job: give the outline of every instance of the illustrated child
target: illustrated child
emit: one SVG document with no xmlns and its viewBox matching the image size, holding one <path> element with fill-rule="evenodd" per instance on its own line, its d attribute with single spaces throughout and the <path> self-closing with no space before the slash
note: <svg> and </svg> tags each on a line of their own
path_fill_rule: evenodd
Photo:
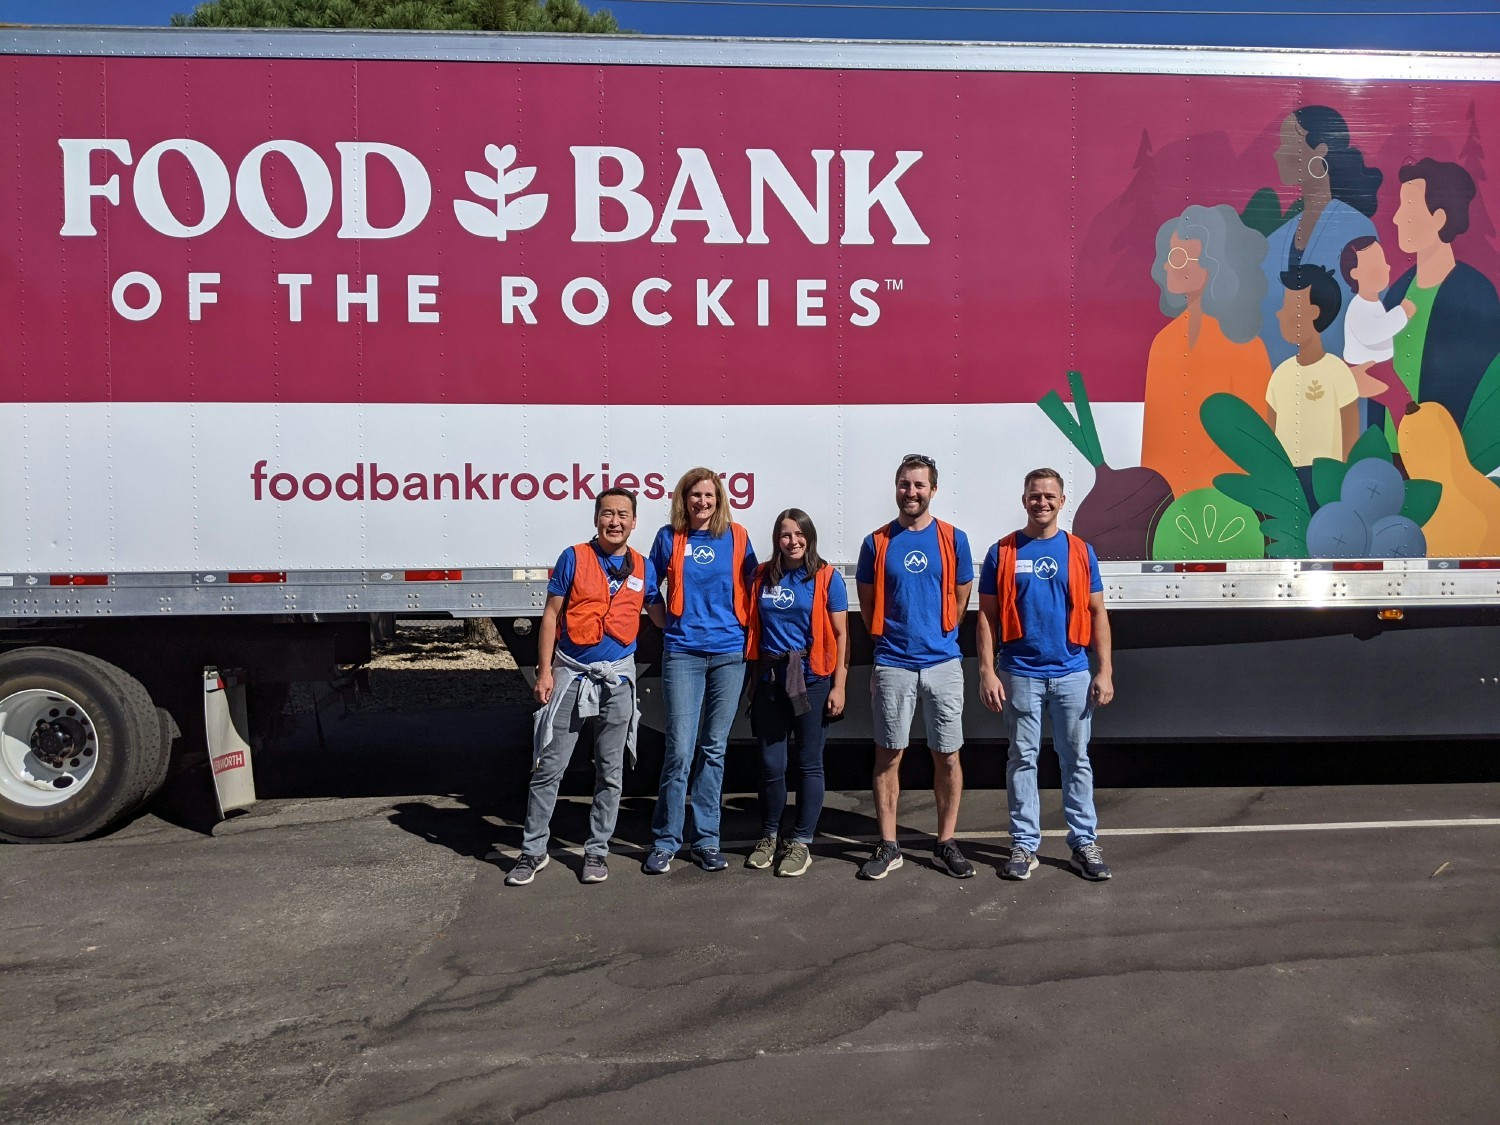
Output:
<svg viewBox="0 0 1500 1125">
<path fill-rule="evenodd" d="M 1393 357 L 1395 336 L 1405 328 L 1415 311 L 1413 301 L 1405 300 L 1387 310 L 1381 299 L 1390 282 L 1391 270 L 1382 247 L 1374 236 L 1363 236 L 1350 241 L 1341 253 L 1340 271 L 1354 295 L 1344 319 L 1345 343 L 1343 358 L 1353 371 L 1361 396 L 1371 398 L 1383 405 L 1392 417 L 1403 418 L 1406 405 L 1411 399 L 1410 391 L 1395 373 L 1382 371 L 1379 379 L 1370 373 L 1373 367 L 1390 363 Z"/>
<path fill-rule="evenodd" d="M 1343 299 L 1335 276 L 1323 267 L 1305 264 L 1280 274 L 1285 296 L 1277 317 L 1284 338 L 1297 347 L 1297 353 L 1274 369 L 1266 393 L 1272 427 L 1296 468 L 1307 469 L 1318 456 L 1344 460 L 1358 435 L 1358 401 L 1360 397 L 1353 372 L 1342 358 L 1325 352 L 1320 333 L 1335 322 Z"/>
</svg>

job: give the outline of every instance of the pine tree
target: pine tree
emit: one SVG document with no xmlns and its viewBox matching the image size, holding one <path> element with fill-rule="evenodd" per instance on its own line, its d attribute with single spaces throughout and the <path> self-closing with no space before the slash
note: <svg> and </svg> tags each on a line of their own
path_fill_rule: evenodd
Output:
<svg viewBox="0 0 1500 1125">
<path fill-rule="evenodd" d="M 594 34 L 618 33 L 620 29 L 608 9 L 590 10 L 576 0 L 364 0 L 208 0 L 197 5 L 191 13 L 172 16 L 173 27 L 242 28 L 356 28 L 501 32 L 506 31 L 567 32 Z"/>
</svg>

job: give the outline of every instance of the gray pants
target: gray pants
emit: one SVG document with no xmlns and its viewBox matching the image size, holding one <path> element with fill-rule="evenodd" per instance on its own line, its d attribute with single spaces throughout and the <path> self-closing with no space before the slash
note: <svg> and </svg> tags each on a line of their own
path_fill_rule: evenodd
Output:
<svg viewBox="0 0 1500 1125">
<path fill-rule="evenodd" d="M 570 684 L 555 717 L 551 743 L 535 763 L 531 780 L 522 849 L 524 854 L 540 856 L 547 852 L 550 824 L 563 775 L 586 723 L 595 722 L 595 788 L 590 817 L 590 833 L 585 849 L 586 854 L 607 856 L 617 819 L 622 789 L 623 762 L 627 735 L 634 709 L 634 684 L 623 680 L 616 686 L 601 685 L 600 713 L 597 718 L 585 719 L 576 716 L 577 694 L 584 682 L 581 677 Z"/>
</svg>

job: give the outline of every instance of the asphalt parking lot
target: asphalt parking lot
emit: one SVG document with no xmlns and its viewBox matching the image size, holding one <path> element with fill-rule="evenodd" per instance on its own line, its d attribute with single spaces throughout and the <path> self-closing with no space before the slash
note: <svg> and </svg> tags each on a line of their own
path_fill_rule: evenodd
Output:
<svg viewBox="0 0 1500 1125">
<path fill-rule="evenodd" d="M 1500 1114 L 1500 783 L 1119 789 L 1100 791 L 1102 841 L 1117 878 L 1091 885 L 1067 871 L 1063 840 L 1048 836 L 1041 867 L 1027 884 L 1002 882 L 1003 792 L 970 792 L 960 822 L 978 877 L 958 882 L 930 866 L 931 795 L 912 792 L 902 806 L 908 864 L 879 884 L 854 879 L 874 827 L 866 791 L 832 793 L 811 872 L 793 881 L 739 867 L 713 876 L 681 863 L 664 879 L 638 873 L 650 802 L 627 800 L 608 883 L 577 882 L 585 804 L 572 799 L 559 811 L 556 861 L 525 889 L 501 883 L 519 839 L 519 789 L 482 787 L 483 746 L 448 772 L 463 784 L 436 787 L 437 765 L 409 776 L 434 792 L 399 793 L 347 753 L 365 735 L 351 727 L 321 764 L 253 810 L 208 835 L 152 815 L 101 841 L 0 850 L 0 931 L 4 931 L 0 1113 L 6 1121 L 932 1121 L 1495 1121 Z M 743 857 L 756 833 L 752 797 L 728 797 L 725 831 Z M 1045 828 L 1061 827 L 1051 790 Z"/>
</svg>

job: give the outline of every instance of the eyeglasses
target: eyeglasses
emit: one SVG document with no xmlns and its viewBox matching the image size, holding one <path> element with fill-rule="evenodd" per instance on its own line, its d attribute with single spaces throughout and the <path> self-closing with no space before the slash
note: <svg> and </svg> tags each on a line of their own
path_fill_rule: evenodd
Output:
<svg viewBox="0 0 1500 1125">
<path fill-rule="evenodd" d="M 1199 262 L 1199 258 L 1189 256 L 1183 247 L 1172 247 L 1166 257 L 1166 264 L 1173 268 L 1180 269 L 1184 267 L 1190 262 Z"/>
<path fill-rule="evenodd" d="M 934 459 L 924 454 L 916 453 L 909 453 L 904 455 L 901 463 L 904 466 L 910 463 L 918 463 L 932 469 L 936 469 L 936 463 Z"/>
</svg>

